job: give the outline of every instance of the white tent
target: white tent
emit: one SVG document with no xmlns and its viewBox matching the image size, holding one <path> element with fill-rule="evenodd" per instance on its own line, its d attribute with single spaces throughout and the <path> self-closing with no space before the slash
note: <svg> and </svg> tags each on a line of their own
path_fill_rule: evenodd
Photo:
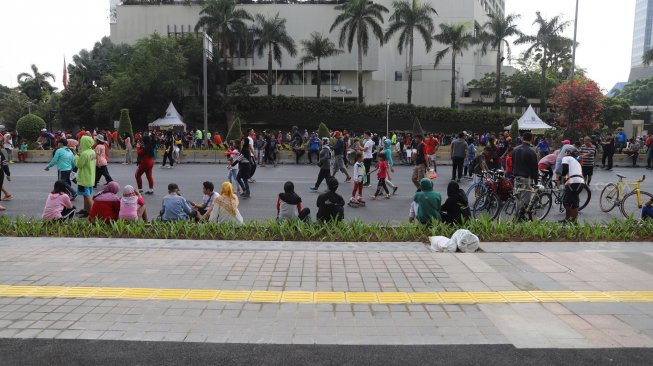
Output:
<svg viewBox="0 0 653 366">
<path fill-rule="evenodd" d="M 183 121 L 183 119 L 174 106 L 172 101 L 167 108 L 165 116 L 156 120 L 148 125 L 150 128 L 159 129 L 164 129 L 183 128 L 184 132 L 186 129 L 186 125 Z"/>
<path fill-rule="evenodd" d="M 552 129 L 555 128 L 551 126 L 542 121 L 537 115 L 530 104 L 528 109 L 518 121 L 519 130 L 545 130 Z M 512 127 L 510 125 L 504 128 L 508 130 Z"/>
</svg>

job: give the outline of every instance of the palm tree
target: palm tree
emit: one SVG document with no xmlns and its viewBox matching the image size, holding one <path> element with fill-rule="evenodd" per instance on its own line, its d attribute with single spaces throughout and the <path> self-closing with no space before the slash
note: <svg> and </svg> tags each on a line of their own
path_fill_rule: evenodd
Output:
<svg viewBox="0 0 653 366">
<path fill-rule="evenodd" d="M 358 92 L 358 103 L 363 103 L 362 60 L 364 55 L 366 55 L 369 48 L 370 35 L 369 34 L 370 30 L 382 45 L 384 36 L 382 28 L 380 24 L 384 22 L 382 13 L 388 12 L 388 9 L 381 5 L 370 2 L 367 0 L 346 0 L 344 4 L 337 5 L 334 9 L 342 12 L 336 18 L 330 28 L 331 32 L 340 25 L 339 46 L 342 47 L 346 44 L 349 52 L 351 53 L 355 39 L 356 42 L 358 55 L 357 66 Z"/>
<path fill-rule="evenodd" d="M 315 62 L 317 63 L 317 98 L 320 99 L 321 81 L 321 70 L 320 63 L 321 59 L 338 55 L 344 52 L 343 50 L 336 48 L 335 44 L 330 40 L 328 38 L 317 32 L 313 32 L 310 39 L 301 41 L 303 49 L 304 55 L 301 59 L 301 63 L 298 63 L 297 68 L 301 67 L 305 64 L 309 64 Z"/>
<path fill-rule="evenodd" d="M 452 75 L 451 92 L 451 109 L 455 108 L 456 98 L 455 88 L 456 82 L 456 58 L 458 55 L 463 56 L 463 52 L 478 42 L 472 33 L 468 32 L 468 27 L 466 23 L 461 23 L 457 24 L 440 24 L 441 33 L 434 36 L 433 37 L 437 42 L 449 46 L 444 49 L 436 53 L 434 67 L 438 66 L 447 53 L 451 53 L 451 71 Z"/>
<path fill-rule="evenodd" d="M 428 4 L 419 4 L 418 0 L 393 1 L 394 14 L 390 17 L 390 24 L 385 35 L 384 40 L 386 44 L 395 33 L 399 33 L 398 51 L 401 54 L 405 46 L 408 46 L 409 52 L 408 79 L 407 103 L 411 105 L 412 91 L 414 35 L 416 30 L 422 37 L 428 54 L 432 46 L 432 40 L 431 36 L 434 30 L 434 26 L 432 18 L 432 14 L 437 14 L 436 10 Z"/>
<path fill-rule="evenodd" d="M 539 10 L 536 14 L 536 18 L 533 24 L 538 26 L 538 32 L 534 35 L 523 35 L 514 43 L 519 44 L 524 44 L 528 43 L 532 45 L 524 52 L 524 58 L 528 58 L 534 52 L 539 52 L 541 55 L 540 59 L 541 73 L 540 112 L 546 111 L 547 83 L 547 71 L 551 55 L 551 47 L 555 44 L 560 44 L 561 34 L 570 23 L 562 20 L 560 16 L 556 16 L 550 19 L 543 18 Z"/>
<path fill-rule="evenodd" d="M 644 53 L 642 57 L 642 63 L 646 66 L 650 66 L 650 65 L 653 61 L 653 49 L 650 49 Z"/>
<path fill-rule="evenodd" d="M 31 99 L 38 102 L 42 99 L 42 94 L 44 91 L 53 92 L 56 88 L 52 86 L 47 79 L 51 79 L 55 83 L 55 79 L 54 75 L 48 72 L 40 73 L 36 65 L 32 64 L 31 66 L 32 74 L 26 73 L 21 73 L 16 77 L 19 85 L 19 90 Z"/>
<path fill-rule="evenodd" d="M 505 44 L 505 53 L 508 59 L 511 60 L 511 53 L 510 42 L 507 41 L 507 38 L 515 36 L 521 37 L 524 34 L 517 28 L 515 21 L 521 16 L 512 14 L 505 16 L 499 13 L 492 13 L 488 14 L 489 20 L 482 26 L 483 32 L 479 35 L 482 42 L 482 54 L 487 54 L 488 47 L 497 52 L 496 61 L 495 99 L 495 109 L 500 109 L 501 105 L 500 87 L 501 83 L 501 69 L 503 58 L 502 48 Z"/>
<path fill-rule="evenodd" d="M 286 28 L 286 19 L 280 18 L 278 13 L 272 18 L 266 18 L 258 13 L 256 16 L 256 24 L 253 30 L 254 38 L 253 46 L 259 57 L 262 57 L 265 50 L 267 49 L 268 55 L 268 65 L 267 92 L 268 96 L 272 95 L 272 63 L 273 57 L 279 66 L 281 66 L 282 56 L 282 49 L 285 49 L 292 57 L 297 54 L 294 41 L 287 33 Z"/>
<path fill-rule="evenodd" d="M 245 22 L 253 20 L 252 16 L 244 9 L 236 9 L 236 0 L 209 0 L 200 12 L 201 17 L 195 27 L 196 32 L 203 28 L 212 38 L 217 45 L 217 51 L 214 55 L 217 65 L 222 65 L 220 58 L 224 55 L 226 60 L 226 54 L 228 49 L 234 50 L 247 33 L 247 26 Z M 223 71 L 229 69 L 228 67 L 221 67 Z M 226 75 L 223 75 L 223 80 L 226 80 Z"/>
</svg>

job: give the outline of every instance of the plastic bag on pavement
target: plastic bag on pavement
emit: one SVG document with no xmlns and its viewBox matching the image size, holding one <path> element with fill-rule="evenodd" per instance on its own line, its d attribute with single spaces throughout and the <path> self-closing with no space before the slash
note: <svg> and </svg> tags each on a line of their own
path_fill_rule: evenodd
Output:
<svg viewBox="0 0 653 366">
<path fill-rule="evenodd" d="M 456 252 L 456 244 L 451 240 L 447 237 L 443 236 L 431 236 L 429 238 L 431 245 L 431 249 L 438 252 Z"/>
<path fill-rule="evenodd" d="M 451 241 L 461 252 L 468 253 L 472 253 L 476 252 L 479 248 L 479 244 L 480 242 L 479 238 L 468 230 L 458 229 L 452 236 Z"/>
</svg>

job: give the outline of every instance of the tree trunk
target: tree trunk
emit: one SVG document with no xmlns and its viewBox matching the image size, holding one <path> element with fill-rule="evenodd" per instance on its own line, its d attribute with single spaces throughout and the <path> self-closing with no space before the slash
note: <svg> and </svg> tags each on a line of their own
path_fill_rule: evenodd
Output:
<svg viewBox="0 0 653 366">
<path fill-rule="evenodd" d="M 414 39 L 412 34 L 412 32 L 410 36 L 409 51 L 409 60 L 408 79 L 407 102 L 407 104 L 411 104 L 412 100 L 412 90 L 413 72 L 412 67 L 413 69 L 413 51 Z"/>
<path fill-rule="evenodd" d="M 500 87 L 501 79 L 501 43 L 499 43 L 499 46 L 497 52 L 496 74 L 495 87 L 495 109 L 500 110 L 501 108 L 501 85 Z"/>
<path fill-rule="evenodd" d="M 540 105 L 540 113 L 545 112 L 546 112 L 547 108 L 546 103 L 546 92 L 547 88 L 546 86 L 547 82 L 546 78 L 547 68 L 547 56 L 546 51 L 544 51 L 541 65 L 542 73 L 541 71 L 541 75 L 542 81 L 541 79 L 542 86 L 541 84 Z"/>
<path fill-rule="evenodd" d="M 272 96 L 272 45 L 268 43 L 268 79 L 267 92 L 268 96 Z"/>
<path fill-rule="evenodd" d="M 321 75 L 320 58 L 317 58 L 317 98 L 320 99 L 321 89 Z"/>
<path fill-rule="evenodd" d="M 452 50 L 452 73 L 451 94 L 451 104 L 450 108 L 455 110 L 455 101 L 456 103 L 455 97 L 456 77 L 456 67 L 455 69 L 456 63 L 456 56 L 455 51 Z"/>
<path fill-rule="evenodd" d="M 363 93 L 363 84 L 362 65 L 363 51 L 361 43 L 360 37 L 358 37 L 358 61 L 357 65 L 358 93 L 358 104 L 362 104 L 364 100 Z"/>
</svg>

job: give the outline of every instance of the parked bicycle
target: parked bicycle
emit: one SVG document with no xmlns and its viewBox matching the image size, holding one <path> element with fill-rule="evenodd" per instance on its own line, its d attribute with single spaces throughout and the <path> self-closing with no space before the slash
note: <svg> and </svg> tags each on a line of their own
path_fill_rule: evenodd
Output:
<svg viewBox="0 0 653 366">
<path fill-rule="evenodd" d="M 644 174 L 640 180 L 628 182 L 623 180 L 627 178 L 620 174 L 616 174 L 619 179 L 617 183 L 609 183 L 601 192 L 599 204 L 602 211 L 606 213 L 612 211 L 615 207 L 620 206 L 621 213 L 626 217 L 636 217 L 641 211 L 644 204 L 653 198 L 651 193 L 644 191 L 640 188 L 646 177 Z"/>
<path fill-rule="evenodd" d="M 561 213 L 565 212 L 564 204 L 565 200 L 566 191 L 563 187 L 559 187 L 553 178 L 551 173 L 544 171 L 540 171 L 540 178 L 543 186 L 548 189 L 552 196 L 554 200 L 552 202 L 559 206 L 559 212 Z M 589 203 L 591 199 L 591 190 L 587 185 L 583 185 L 579 194 L 579 212 L 583 210 Z"/>
</svg>

